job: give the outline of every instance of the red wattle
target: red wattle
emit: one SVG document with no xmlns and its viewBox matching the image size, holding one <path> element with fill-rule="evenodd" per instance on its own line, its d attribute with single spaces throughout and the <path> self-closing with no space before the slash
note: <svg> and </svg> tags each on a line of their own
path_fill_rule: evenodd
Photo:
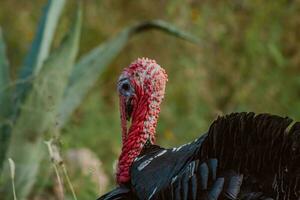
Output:
<svg viewBox="0 0 300 200">
<path fill-rule="evenodd" d="M 123 73 L 121 74 L 120 79 L 124 78 L 129 79 L 131 84 L 134 88 L 135 93 L 131 100 L 133 108 L 132 112 L 130 129 L 127 131 L 126 110 L 125 105 L 126 98 L 120 94 L 120 109 L 121 115 L 122 137 L 122 152 L 119 158 L 116 177 L 118 184 L 121 184 L 130 181 L 130 168 L 134 160 L 141 152 L 148 139 L 153 145 L 155 141 L 155 133 L 158 117 L 160 110 L 159 106 L 164 96 L 165 86 L 167 80 L 167 76 L 163 68 L 162 68 L 153 60 L 142 58 L 132 63 L 129 67 L 124 69 Z"/>
</svg>

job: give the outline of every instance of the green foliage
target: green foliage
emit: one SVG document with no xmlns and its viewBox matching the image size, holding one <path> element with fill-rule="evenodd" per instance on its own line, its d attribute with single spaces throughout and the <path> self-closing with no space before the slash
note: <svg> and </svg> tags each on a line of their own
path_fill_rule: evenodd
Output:
<svg viewBox="0 0 300 200">
<path fill-rule="evenodd" d="M 1 137 L 5 137 L 2 141 L 5 143 L 0 147 L 4 149 L 0 153 L 0 171 L 1 171 L 5 153 L 6 153 L 6 146 L 11 132 L 10 128 L 7 124 L 12 124 L 19 112 L 20 105 L 24 99 L 28 89 L 31 87 L 32 80 L 34 75 L 38 73 L 41 68 L 43 63 L 48 56 L 50 48 L 53 38 L 54 32 L 56 28 L 58 20 L 64 5 L 64 0 L 50 0 L 45 7 L 43 16 L 41 18 L 38 28 L 36 36 L 32 44 L 30 51 L 26 57 L 24 66 L 21 68 L 21 72 L 17 82 L 16 89 L 16 94 L 14 94 L 15 102 L 14 108 L 10 105 L 12 100 L 11 92 L 8 92 L 13 88 L 8 79 L 11 76 L 8 74 L 8 70 L 0 72 L 3 77 L 3 85 L 2 94 L 5 94 L 6 102 L 0 105 L 6 112 L 5 120 L 2 120 L 7 123 L 2 129 L 0 133 Z M 6 62 L 6 58 L 3 57 L 3 62 Z"/>
<path fill-rule="evenodd" d="M 59 48 L 54 51 L 46 60 L 42 69 L 40 70 L 39 75 L 34 78 L 32 82 L 32 89 L 29 91 L 28 96 L 20 108 L 20 113 L 12 130 L 12 134 L 8 153 L 8 157 L 12 158 L 16 164 L 17 175 L 15 180 L 17 193 L 20 199 L 26 198 L 31 190 L 32 185 L 35 183 L 41 160 L 45 155 L 44 152 L 45 147 L 43 143 L 45 133 L 51 131 L 52 133 L 56 122 L 56 109 L 62 98 L 64 90 L 67 84 L 69 75 L 72 69 L 78 49 L 81 23 L 81 11 L 79 8 L 73 27 L 64 41 Z M 2 175 L 5 184 L 9 182 L 9 174 L 7 170 L 5 170 Z M 10 195 L 9 194 L 6 190 L 6 195 Z"/>
</svg>

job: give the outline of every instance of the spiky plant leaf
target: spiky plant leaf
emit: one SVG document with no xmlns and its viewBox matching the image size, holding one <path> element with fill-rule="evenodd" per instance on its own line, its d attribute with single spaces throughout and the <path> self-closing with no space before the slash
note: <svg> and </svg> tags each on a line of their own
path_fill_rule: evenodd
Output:
<svg viewBox="0 0 300 200">
<path fill-rule="evenodd" d="M 17 194 L 20 199 L 25 199 L 28 195 L 36 179 L 40 164 L 40 162 L 44 154 L 45 147 L 43 143 L 45 133 L 50 132 L 55 128 L 57 112 L 56 114 L 57 107 L 62 99 L 63 93 L 73 66 L 78 49 L 81 23 L 81 9 L 78 9 L 75 21 L 73 26 L 69 33 L 59 48 L 54 51 L 45 62 L 44 65 L 39 73 L 33 81 L 32 89 L 30 91 L 24 103 L 21 108 L 19 116 L 13 129 L 8 156 L 14 160 L 16 165 L 16 172 L 15 183 Z M 8 181 L 5 170 L 3 174 L 5 184 Z M 9 185 L 5 188 L 9 190 Z M 4 194 L 9 194 L 9 192 L 5 192 Z M 7 199 L 11 199 L 11 197 L 7 197 Z"/>
<path fill-rule="evenodd" d="M 133 26 L 126 28 L 114 37 L 108 41 L 100 45 L 85 55 L 81 57 L 79 61 L 74 67 L 74 69 L 71 75 L 70 80 L 65 92 L 63 100 L 59 107 L 58 114 L 59 112 L 60 122 L 59 126 L 63 126 L 70 116 L 74 110 L 80 103 L 89 90 L 94 84 L 105 67 L 107 67 L 125 46 L 131 37 L 141 32 L 146 31 L 150 29 L 155 29 L 159 30 L 176 37 L 198 44 L 199 42 L 198 38 L 184 31 L 177 28 L 173 25 L 161 20 L 151 21 L 143 22 Z"/>
<path fill-rule="evenodd" d="M 65 0 L 49 0 L 44 9 L 43 15 L 42 16 L 33 42 L 30 50 L 26 58 L 25 57 L 25 62 L 22 68 L 18 79 L 24 81 L 17 85 L 16 93 L 17 103 L 16 105 L 17 107 L 16 111 L 18 111 L 18 105 L 23 102 L 28 90 L 31 86 L 31 80 L 34 76 L 38 74 L 43 65 L 43 62 L 47 59 L 53 39 L 56 28 L 64 6 L 65 4 Z"/>
</svg>

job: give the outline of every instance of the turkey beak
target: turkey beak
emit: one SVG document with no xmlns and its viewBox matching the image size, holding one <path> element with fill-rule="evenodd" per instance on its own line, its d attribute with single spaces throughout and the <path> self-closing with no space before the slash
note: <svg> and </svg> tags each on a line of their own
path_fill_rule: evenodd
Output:
<svg viewBox="0 0 300 200">
<path fill-rule="evenodd" d="M 126 99 L 125 111 L 126 115 L 126 120 L 129 121 L 130 121 L 133 109 L 132 100 L 130 97 Z"/>
</svg>

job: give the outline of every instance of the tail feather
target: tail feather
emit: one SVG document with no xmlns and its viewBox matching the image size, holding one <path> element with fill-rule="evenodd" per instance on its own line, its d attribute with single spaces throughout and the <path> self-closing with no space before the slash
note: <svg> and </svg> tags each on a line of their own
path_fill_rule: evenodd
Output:
<svg viewBox="0 0 300 200">
<path fill-rule="evenodd" d="M 273 194 L 280 199 L 285 199 L 288 195 L 292 200 L 300 196 L 300 172 L 299 168 L 300 164 L 300 122 L 295 123 L 289 130 L 289 127 L 293 121 L 289 118 L 283 118 L 275 115 L 263 114 L 256 115 L 253 113 L 235 113 L 217 118 L 209 129 L 207 140 L 202 144 L 200 157 L 204 159 L 211 158 L 218 158 L 218 174 L 231 169 L 241 174 L 255 177 L 261 184 L 257 187 L 267 193 Z"/>
</svg>

